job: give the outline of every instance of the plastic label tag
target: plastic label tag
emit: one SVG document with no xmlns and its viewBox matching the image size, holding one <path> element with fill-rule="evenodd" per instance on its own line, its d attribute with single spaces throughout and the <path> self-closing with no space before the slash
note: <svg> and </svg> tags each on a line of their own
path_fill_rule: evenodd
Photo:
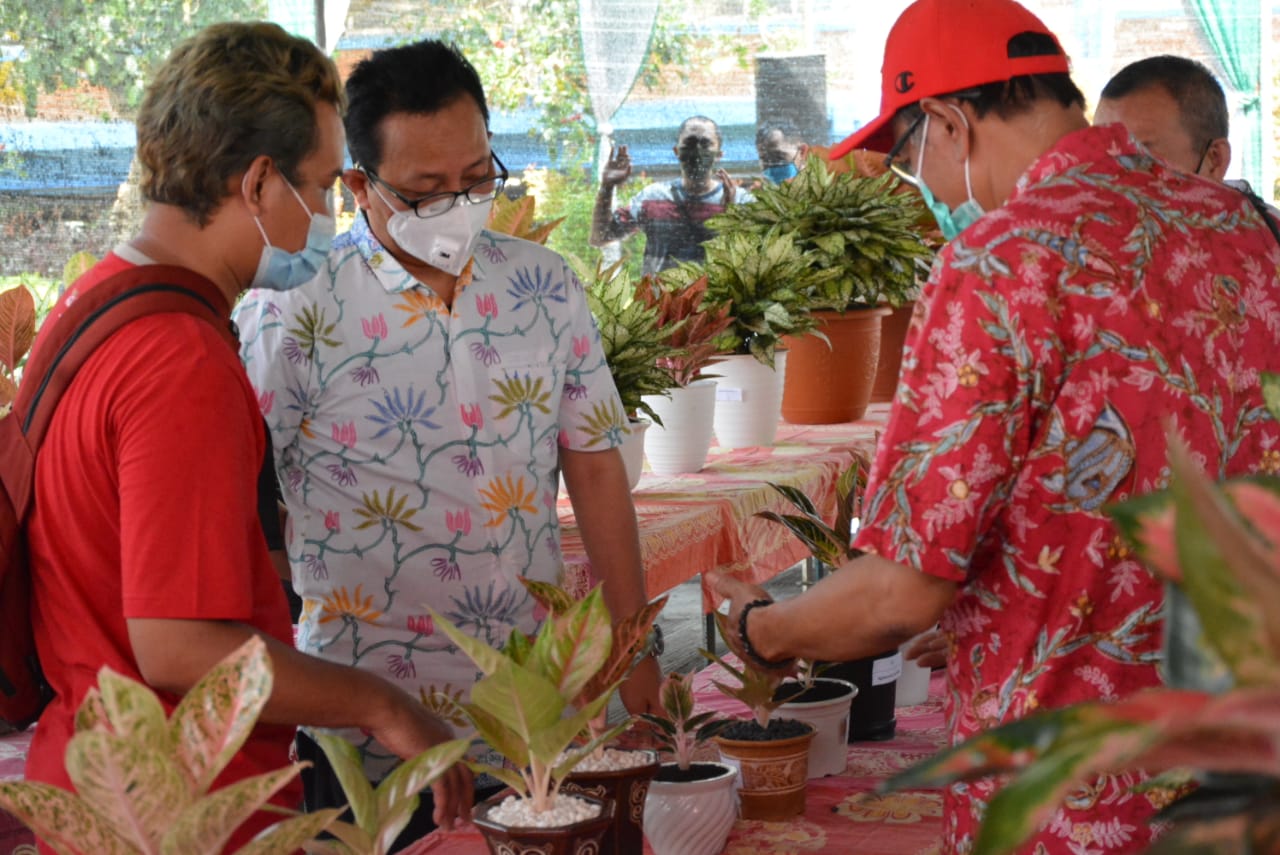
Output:
<svg viewBox="0 0 1280 855">
<path fill-rule="evenodd" d="M 898 679 L 902 671 L 903 658 L 900 652 L 896 652 L 891 656 L 875 660 L 872 669 L 872 686 L 879 686 L 894 682 Z"/>
<path fill-rule="evenodd" d="M 743 399 L 743 390 L 739 388 L 729 388 L 717 386 L 716 393 L 716 401 L 726 401 L 741 402 Z"/>
</svg>

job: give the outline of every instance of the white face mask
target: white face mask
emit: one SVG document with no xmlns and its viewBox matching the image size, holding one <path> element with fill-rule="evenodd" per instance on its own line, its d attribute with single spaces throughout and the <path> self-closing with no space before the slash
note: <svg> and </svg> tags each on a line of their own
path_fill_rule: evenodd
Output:
<svg viewBox="0 0 1280 855">
<path fill-rule="evenodd" d="M 395 211 L 387 222 L 387 229 L 392 239 L 408 254 L 453 276 L 459 276 L 472 255 L 476 238 L 487 222 L 492 202 L 471 203 L 466 198 L 458 198 L 451 209 L 440 215 L 423 219 L 410 210 Z M 368 183 L 390 209 L 395 210 L 374 181 Z"/>
</svg>

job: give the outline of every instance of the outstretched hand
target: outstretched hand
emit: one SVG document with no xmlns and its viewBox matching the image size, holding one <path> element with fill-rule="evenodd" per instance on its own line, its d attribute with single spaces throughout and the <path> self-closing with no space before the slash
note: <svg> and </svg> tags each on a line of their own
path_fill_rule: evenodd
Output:
<svg viewBox="0 0 1280 855">
<path fill-rule="evenodd" d="M 625 182 L 631 176 L 631 163 L 626 145 L 611 146 L 610 155 L 601 174 L 601 184 L 607 187 L 615 187 Z"/>
<path fill-rule="evenodd" d="M 947 662 L 948 643 L 945 635 L 939 629 L 932 629 L 917 636 L 903 651 L 904 657 L 909 661 L 915 661 L 919 666 L 931 669 L 943 667 Z"/>
<path fill-rule="evenodd" d="M 720 574 L 713 580 L 713 589 L 716 593 L 729 601 L 729 611 L 724 622 L 724 636 L 727 647 L 741 660 L 750 663 L 755 667 L 759 667 L 759 662 L 746 655 L 744 642 L 740 634 L 740 619 L 743 608 L 753 601 L 762 599 L 772 601 L 772 597 L 764 588 L 727 574 Z M 787 670 L 792 670 L 795 664 L 793 660 L 789 660 L 782 666 Z"/>
<path fill-rule="evenodd" d="M 732 178 L 726 169 L 722 168 L 717 171 L 717 176 L 723 186 L 723 206 L 727 208 L 735 202 L 738 183 Z"/>
</svg>

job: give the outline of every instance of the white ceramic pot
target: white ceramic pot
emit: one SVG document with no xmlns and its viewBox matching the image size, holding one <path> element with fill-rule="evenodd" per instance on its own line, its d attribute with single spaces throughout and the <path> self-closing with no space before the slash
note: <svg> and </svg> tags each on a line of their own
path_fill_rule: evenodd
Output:
<svg viewBox="0 0 1280 855">
<path fill-rule="evenodd" d="M 737 769 L 721 764 L 713 764 L 723 767 L 723 772 L 715 777 L 697 781 L 683 782 L 651 781 L 645 803 L 643 825 L 644 835 L 655 855 L 716 855 L 722 851 L 738 814 Z"/>
<path fill-rule="evenodd" d="M 775 355 L 775 365 L 772 369 L 749 355 L 729 355 L 712 364 L 709 371 L 717 375 L 717 381 L 714 429 L 718 445 L 723 448 L 735 448 L 773 445 L 781 415 L 781 404 L 786 363 L 786 351 L 778 351 Z"/>
<path fill-rule="evenodd" d="M 835 698 L 811 702 L 784 702 L 773 715 L 778 718 L 788 718 L 805 722 L 813 726 L 816 731 L 814 738 L 810 744 L 807 777 L 811 779 L 842 774 L 847 767 L 847 754 L 848 734 L 851 704 L 858 691 L 855 685 L 846 681 L 827 678 L 816 678 L 813 682 L 837 684 L 848 689 L 847 693 Z"/>
<path fill-rule="evenodd" d="M 921 666 L 912 660 L 908 660 L 904 657 L 901 673 L 896 683 L 895 707 L 901 707 L 923 703 L 927 698 L 931 674 L 931 670 Z"/>
<path fill-rule="evenodd" d="M 629 432 L 620 449 L 626 470 L 630 487 L 633 491 L 638 484 L 643 470 L 645 447 L 645 436 L 652 423 L 648 419 L 632 419 L 629 424 Z"/>
<path fill-rule="evenodd" d="M 646 434 L 644 452 L 653 473 L 663 475 L 696 472 L 703 468 L 711 443 L 713 434 L 717 381 L 708 379 L 695 381 L 686 387 L 671 388 L 670 397 L 662 395 L 645 395 L 642 399 L 662 421 L 661 425 L 654 422 Z"/>
</svg>

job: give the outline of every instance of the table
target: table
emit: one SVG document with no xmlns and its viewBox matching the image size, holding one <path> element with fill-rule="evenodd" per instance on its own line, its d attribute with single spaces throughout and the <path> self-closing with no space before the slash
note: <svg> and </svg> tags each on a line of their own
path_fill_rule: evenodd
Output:
<svg viewBox="0 0 1280 855">
<path fill-rule="evenodd" d="M 762 509 L 789 513 L 790 505 L 768 485 L 771 481 L 801 488 L 830 520 L 834 515 L 836 481 L 856 453 L 869 465 L 877 437 L 887 419 L 889 404 L 873 404 L 860 421 L 831 425 L 780 425 L 773 448 L 712 449 L 706 466 L 698 473 L 662 476 L 646 471 L 632 494 L 638 520 L 647 595 L 651 600 L 702 573 L 704 612 L 712 612 L 720 600 L 705 584 L 710 572 L 730 572 L 755 582 L 764 582 L 808 556 L 805 546 L 781 525 L 753 516 Z M 561 496 L 559 507 L 566 587 L 577 595 L 585 594 L 596 581 L 567 497 Z"/>
<path fill-rule="evenodd" d="M 930 855 L 941 850 L 942 792 L 936 789 L 910 790 L 879 796 L 872 791 L 878 782 L 934 754 L 945 743 L 945 726 L 942 708 L 946 674 L 936 671 L 931 680 L 929 699 L 923 704 L 897 709 L 897 735 L 892 741 L 858 743 L 848 746 L 848 764 L 843 774 L 808 781 L 805 814 L 791 820 L 774 822 L 737 820 L 724 849 L 725 855 L 793 855 L 797 853 L 824 852 L 857 853 L 861 855 Z M 450 832 L 436 831 L 405 851 L 405 855 L 479 855 L 488 851 L 479 832 L 473 828 Z M 694 686 L 699 709 L 709 708 L 736 715 L 745 714 L 745 707 L 721 694 L 709 684 L 719 666 L 708 666 L 695 677 Z"/>
<path fill-rule="evenodd" d="M 22 778 L 33 730 L 28 730 L 24 732 L 7 734 L 0 738 L 0 780 L 16 780 Z M 0 855 L 36 855 L 34 835 L 16 819 L 4 811 L 0 809 Z"/>
</svg>

